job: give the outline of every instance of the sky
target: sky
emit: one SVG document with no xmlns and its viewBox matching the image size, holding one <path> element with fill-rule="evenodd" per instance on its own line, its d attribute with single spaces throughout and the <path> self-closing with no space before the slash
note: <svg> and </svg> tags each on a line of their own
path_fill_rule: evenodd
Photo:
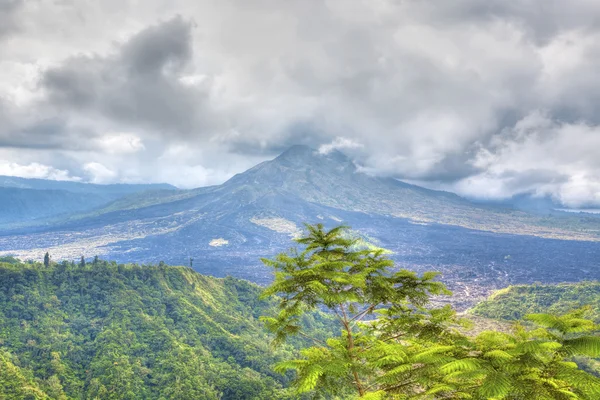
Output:
<svg viewBox="0 0 600 400">
<path fill-rule="evenodd" d="M 522 193 L 549 196 L 569 207 L 600 207 L 600 2 L 596 0 L 285 0 L 0 0 L 0 175 L 98 182 L 166 182 L 185 188 L 216 184 L 298 143 L 326 152 L 337 148 L 354 159 L 366 173 L 389 176 L 482 199 L 501 199 Z"/>
</svg>

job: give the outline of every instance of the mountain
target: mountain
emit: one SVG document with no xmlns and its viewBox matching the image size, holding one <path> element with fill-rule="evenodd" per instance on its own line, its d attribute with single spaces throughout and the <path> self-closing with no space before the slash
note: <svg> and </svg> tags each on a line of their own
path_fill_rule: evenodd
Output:
<svg viewBox="0 0 600 400">
<path fill-rule="evenodd" d="M 189 264 L 191 258 L 196 271 L 216 276 L 232 275 L 261 283 L 269 281 L 272 277 L 259 260 L 289 247 L 304 223 L 322 222 L 329 226 L 346 223 L 367 240 L 392 250 L 394 259 L 401 265 L 420 271 L 435 269 L 444 273 L 444 278 L 457 294 L 456 305 L 465 308 L 488 295 L 491 290 L 519 283 L 575 281 L 600 278 L 596 260 L 600 258 L 600 218 L 572 214 L 549 216 L 530 213 L 503 206 L 475 204 L 452 193 L 430 190 L 388 178 L 367 175 L 340 151 L 323 154 L 304 146 L 294 146 L 274 159 L 260 164 L 220 185 L 189 190 L 159 191 L 130 194 L 102 207 L 37 223 L 9 227 L 0 232 L 0 254 L 40 260 L 48 250 L 55 259 L 75 259 L 99 255 L 123 262 L 137 261 L 155 263 Z"/>
<path fill-rule="evenodd" d="M 293 348 L 289 346 L 276 350 L 269 346 L 270 341 L 258 317 L 272 312 L 273 303 L 258 300 L 260 289 L 256 285 L 232 278 L 220 279 L 202 276 L 185 267 L 122 265 L 100 261 L 82 267 L 71 263 L 54 264 L 48 267 L 41 264 L 24 264 L 0 262 L 0 399 L 208 399 L 282 399 L 293 398 L 285 388 L 289 379 L 272 371 L 273 364 L 292 355 Z M 326 328 L 328 323 L 320 313 L 304 318 L 315 330 Z"/>
<path fill-rule="evenodd" d="M 0 176 L 0 187 L 8 187 L 25 189 L 46 190 L 62 190 L 75 193 L 96 194 L 113 194 L 117 196 L 121 196 L 132 193 L 150 190 L 172 190 L 176 189 L 174 186 L 162 183 L 158 184 L 96 184 L 71 181 L 61 181 L 42 179 L 13 177 L 11 176 Z"/>
<path fill-rule="evenodd" d="M 123 197 L 136 193 L 151 191 L 165 191 L 176 190 L 173 186 L 165 184 L 142 184 L 136 185 L 128 184 L 100 185 L 76 182 L 45 180 L 41 179 L 29 179 L 5 176 L 0 176 L 0 203 L 4 205 L 0 209 L 0 225 L 7 225 L 75 213 L 85 212 L 108 204 Z"/>
</svg>

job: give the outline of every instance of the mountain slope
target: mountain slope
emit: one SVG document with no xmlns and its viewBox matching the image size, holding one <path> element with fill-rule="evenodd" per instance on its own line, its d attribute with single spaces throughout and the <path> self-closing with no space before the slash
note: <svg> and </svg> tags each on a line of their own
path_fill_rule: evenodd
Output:
<svg viewBox="0 0 600 400">
<path fill-rule="evenodd" d="M 230 278 L 219 279 L 203 276 L 183 267 L 121 265 L 101 261 L 83 267 L 68 263 L 50 266 L 0 263 L 0 362 L 17 362 L 29 377 L 16 371 L 10 379 L 34 385 L 54 399 L 64 394 L 73 399 L 95 398 L 110 399 L 285 399 L 287 378 L 272 372 L 271 364 L 291 354 L 289 347 L 276 351 L 270 348 L 268 338 L 258 317 L 270 312 L 271 303 L 258 300 L 259 288 L 247 282 Z M 309 316 L 308 320 L 316 329 L 323 324 Z M 12 360 L 8 360 L 6 351 L 12 352 Z"/>
<path fill-rule="evenodd" d="M 19 226 L 35 225 L 37 220 L 42 219 L 45 224 L 48 218 L 74 214 L 89 211 L 109 204 L 124 197 L 150 191 L 155 193 L 169 192 L 177 188 L 166 184 L 147 184 L 131 185 L 127 184 L 101 185 L 75 182 L 34 179 L 0 176 L 0 222 L 0 226 L 8 227 L 15 223 Z"/>
<path fill-rule="evenodd" d="M 131 194 L 101 208 L 53 220 L 46 224 L 23 226 L 0 234 L 0 254 L 41 260 L 47 250 L 56 259 L 75 259 L 99 255 L 123 262 L 136 261 L 155 263 L 160 261 L 188 265 L 193 257 L 193 267 L 200 272 L 217 276 L 231 275 L 265 283 L 272 278 L 259 259 L 289 248 L 291 238 L 301 230 L 303 223 L 348 224 L 373 243 L 390 249 L 398 264 L 420 271 L 435 269 L 441 271 L 465 307 L 486 296 L 492 290 L 518 283 L 574 281 L 600 278 L 596 260 L 600 257 L 600 246 L 596 232 L 600 226 L 600 219 L 570 215 L 566 217 L 545 217 L 503 207 L 474 204 L 451 193 L 429 190 L 388 178 L 373 177 L 365 174 L 340 152 L 321 154 L 307 147 L 294 146 L 273 160 L 262 163 L 220 185 L 196 189 Z"/>
<path fill-rule="evenodd" d="M 0 213 L 0 224 L 4 224 L 16 222 L 21 222 L 63 214 L 71 212 L 78 212 L 103 205 L 111 200 L 101 197 L 88 195 L 81 193 L 74 193 L 63 190 L 43 190 L 12 188 L 6 188 L 0 187 L 0 202 L 2 206 Z"/>
<path fill-rule="evenodd" d="M 167 184 L 98 184 L 69 181 L 60 181 L 43 179 L 14 177 L 10 176 L 0 176 L 0 187 L 9 187 L 25 189 L 46 190 L 65 190 L 73 193 L 104 194 L 111 193 L 120 197 L 126 194 L 149 190 L 171 190 L 176 189 L 174 186 Z"/>
<path fill-rule="evenodd" d="M 294 146 L 273 160 L 264 162 L 245 172 L 235 176 L 222 185 L 186 191 L 156 192 L 147 196 L 137 193 L 123 197 L 111 204 L 90 214 L 70 217 L 76 220 L 127 210 L 152 207 L 154 212 L 159 212 L 158 207 L 163 207 L 163 216 L 176 209 L 185 212 L 181 200 L 191 199 L 185 204 L 189 207 L 210 207 L 212 211 L 228 212 L 249 204 L 258 203 L 265 197 L 279 196 L 346 211 L 372 213 L 410 219 L 416 222 L 445 224 L 492 232 L 531 235 L 542 237 L 581 240 L 600 240 L 600 218 L 562 214 L 543 216 L 497 205 L 489 205 L 473 203 L 452 193 L 426 189 L 390 178 L 373 177 L 361 172 L 350 159 L 338 151 L 323 155 L 306 146 Z M 109 185 L 111 192 L 120 185 Z M 81 184 L 66 182 L 73 185 Z"/>
<path fill-rule="evenodd" d="M 366 212 L 405 218 L 420 222 L 429 222 L 453 225 L 474 229 L 503 233 L 520 234 L 528 234 L 545 237 L 591 240 L 600 240 L 600 220 L 593 218 L 580 218 L 567 215 L 548 218 L 507 207 L 491 206 L 476 204 L 451 193 L 426 189 L 390 178 L 373 177 L 360 172 L 350 159 L 338 151 L 334 151 L 328 154 L 320 154 L 314 150 L 304 146 L 294 146 L 275 159 L 261 164 L 245 172 L 234 177 L 222 186 L 227 187 L 258 187 L 281 191 L 306 201 L 349 211 Z"/>
</svg>

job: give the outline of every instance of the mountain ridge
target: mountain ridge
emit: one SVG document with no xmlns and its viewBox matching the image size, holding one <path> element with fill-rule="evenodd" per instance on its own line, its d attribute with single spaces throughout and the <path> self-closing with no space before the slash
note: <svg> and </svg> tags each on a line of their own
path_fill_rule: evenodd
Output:
<svg viewBox="0 0 600 400">
<path fill-rule="evenodd" d="M 0 203 L 4 205 L 0 210 L 0 226 L 14 224 L 35 225 L 39 222 L 44 223 L 74 214 L 89 212 L 95 209 L 104 207 L 122 198 L 143 192 L 154 191 L 168 191 L 177 190 L 174 186 L 166 184 L 116 184 L 102 185 L 89 183 L 0 176 Z"/>
<path fill-rule="evenodd" d="M 10 187 L 40 190 L 44 189 L 67 190 L 73 192 L 90 192 L 95 190 L 103 191 L 126 192 L 133 192 L 140 191 L 140 187 L 144 190 L 169 190 L 178 189 L 174 186 L 167 183 L 120 183 L 102 184 L 87 182 L 62 180 L 58 180 L 35 178 L 26 178 L 14 176 L 0 175 L 0 187 Z"/>
</svg>

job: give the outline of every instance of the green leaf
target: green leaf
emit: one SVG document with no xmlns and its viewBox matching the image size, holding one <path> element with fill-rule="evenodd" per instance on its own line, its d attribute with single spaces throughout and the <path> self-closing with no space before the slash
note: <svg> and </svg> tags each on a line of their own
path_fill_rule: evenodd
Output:
<svg viewBox="0 0 600 400">
<path fill-rule="evenodd" d="M 482 383 L 479 389 L 479 393 L 486 399 L 495 398 L 501 398 L 505 396 L 510 393 L 512 386 L 511 381 L 508 377 L 501 373 L 495 371 L 490 373 L 489 373 Z"/>
<path fill-rule="evenodd" d="M 477 370 L 481 368 L 481 363 L 478 359 L 468 358 L 464 359 L 455 360 L 451 362 L 447 363 L 440 368 L 442 373 L 447 374 L 459 371 L 472 371 Z"/>
<path fill-rule="evenodd" d="M 586 336 L 577 338 L 565 340 L 563 344 L 566 350 L 572 355 L 583 355 L 591 357 L 600 357 L 600 336 Z"/>
</svg>

